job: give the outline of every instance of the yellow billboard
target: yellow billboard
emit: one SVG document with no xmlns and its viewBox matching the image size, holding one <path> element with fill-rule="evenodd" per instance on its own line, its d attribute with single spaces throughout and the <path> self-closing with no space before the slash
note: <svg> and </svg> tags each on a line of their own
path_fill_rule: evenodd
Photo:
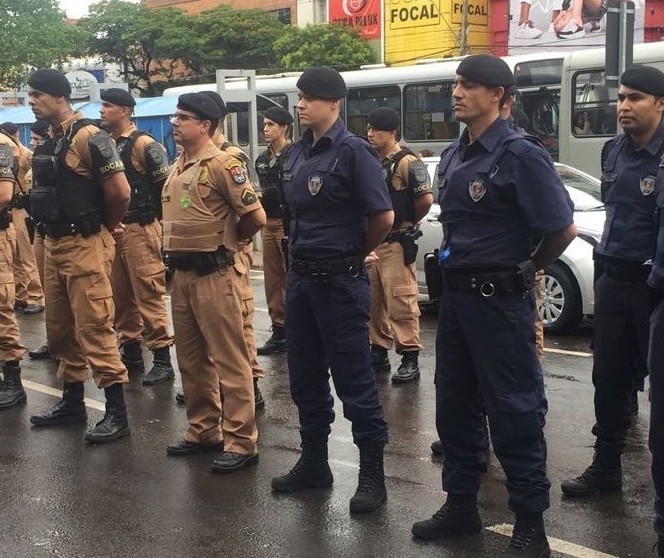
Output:
<svg viewBox="0 0 664 558">
<path fill-rule="evenodd" d="M 422 59 L 440 58 L 458 55 L 461 44 L 461 35 L 464 0 L 385 0 L 384 21 L 385 64 L 400 65 L 410 64 Z M 467 42 L 470 53 L 490 51 L 489 18 L 489 0 L 468 0 L 468 20 Z"/>
</svg>

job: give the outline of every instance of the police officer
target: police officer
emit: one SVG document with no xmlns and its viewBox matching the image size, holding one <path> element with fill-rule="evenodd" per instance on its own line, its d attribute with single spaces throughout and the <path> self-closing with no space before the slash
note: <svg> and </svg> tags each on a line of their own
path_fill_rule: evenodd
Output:
<svg viewBox="0 0 664 558">
<path fill-rule="evenodd" d="M 164 250 L 173 273 L 172 307 L 178 363 L 181 374 L 189 424 L 183 440 L 168 446 L 167 454 L 175 456 L 224 451 L 213 463 L 212 470 L 219 473 L 230 473 L 254 464 L 258 461 L 254 398 L 249 351 L 243 333 L 242 272 L 234 266 L 234 251 L 264 225 L 265 215 L 246 173 L 238 171 L 238 160 L 219 150 L 211 140 L 221 114 L 217 105 L 205 95 L 193 93 L 180 96 L 172 121 L 174 138 L 183 148 L 164 186 L 162 197 L 164 237 Z"/>
<path fill-rule="evenodd" d="M 383 240 L 394 222 L 390 199 L 376 154 L 366 142 L 348 132 L 339 116 L 342 101 L 347 93 L 346 83 L 338 72 L 328 67 L 314 67 L 306 70 L 297 81 L 299 102 L 297 106 L 300 122 L 308 129 L 290 149 L 283 168 L 284 191 L 291 218 L 289 251 L 290 263 L 286 288 L 286 321 L 291 394 L 299 412 L 302 455 L 290 472 L 272 480 L 272 489 L 281 492 L 331 486 L 333 479 L 328 463 L 327 441 L 334 418 L 333 401 L 329 386 L 329 368 L 338 395 L 343 402 L 344 416 L 352 422 L 353 439 L 361 451 L 358 489 L 350 502 L 350 511 L 360 513 L 375 510 L 386 501 L 383 466 L 383 452 L 388 435 L 371 366 L 367 323 L 370 309 L 370 287 L 363 261 Z"/>
<path fill-rule="evenodd" d="M 1 129 L 16 142 L 19 150 L 17 179 L 15 185 L 15 200 L 14 207 L 11 213 L 16 236 L 16 249 L 13 266 L 15 278 L 16 294 L 16 308 L 22 310 L 24 314 L 36 314 L 44 311 L 44 296 L 40 279 L 31 237 L 26 220 L 28 216 L 26 210 L 20 202 L 22 197 L 18 195 L 28 193 L 29 188 L 26 182 L 26 176 L 30 170 L 32 161 L 32 152 L 20 142 L 18 126 L 11 122 L 6 122 L 0 125 Z"/>
<path fill-rule="evenodd" d="M 535 272 L 555 260 L 577 234 L 564 188 L 549 156 L 538 141 L 515 133 L 499 114 L 503 100 L 515 78 L 506 63 L 493 55 L 476 55 L 465 58 L 459 65 L 453 95 L 456 118 L 468 126 L 459 139 L 443 153 L 439 167 L 440 201 L 444 238 L 441 254 L 444 282 L 436 344 L 436 368 L 437 430 L 443 445 L 443 488 L 447 493 L 447 501 L 431 519 L 413 524 L 412 532 L 417 538 L 432 539 L 479 532 L 482 526 L 476 503 L 481 474 L 486 466 L 486 431 L 483 414 L 487 414 L 493 446 L 506 474 L 510 508 L 516 515 L 513 537 L 502 558 L 551 556 L 543 524 L 543 511 L 549 507 L 549 482 L 546 475 L 540 416 L 546 402 L 541 368 L 535 352 L 535 304 L 533 288 Z M 533 238 L 543 238 L 533 253 Z"/>
<path fill-rule="evenodd" d="M 655 529 L 658 536 L 658 557 L 664 557 L 664 347 L 661 342 L 664 337 L 664 157 L 661 158 L 656 178 L 656 200 L 659 219 L 655 253 L 651 273 L 646 283 L 654 290 L 653 294 L 657 303 L 650 321 L 649 353 L 650 393 L 651 402 L 649 444 L 652 455 L 652 473 L 655 490 Z M 656 75 L 653 68 L 648 68 L 651 76 L 645 84 L 649 93 L 643 101 L 651 101 L 650 94 L 654 97 L 654 106 L 661 116 L 664 112 L 664 74 Z"/>
<path fill-rule="evenodd" d="M 31 213 L 36 222 L 45 224 L 45 293 L 48 304 L 46 319 L 48 344 L 53 354 L 61 356 L 57 376 L 64 381 L 64 396 L 53 408 L 30 419 L 35 426 L 87 423 L 87 415 L 84 400 L 84 384 L 90 367 L 97 387 L 105 389 L 106 411 L 103 419 L 85 434 L 85 439 L 91 443 L 106 443 L 130 434 L 122 385 L 128 381 L 127 371 L 120 358 L 113 327 L 114 307 L 110 279 L 111 266 L 114 256 L 114 242 L 111 231 L 116 231 L 129 203 L 130 193 L 122 162 L 109 135 L 71 108 L 70 100 L 71 87 L 63 73 L 52 69 L 40 69 L 29 78 L 29 103 L 36 117 L 47 119 L 51 125 L 51 137 L 36 147 L 33 159 L 33 187 L 31 191 Z"/>
<path fill-rule="evenodd" d="M 371 317 L 369 325 L 372 365 L 376 372 L 390 372 L 390 363 L 387 353 L 394 341 L 398 355 L 402 355 L 401 365 L 391 379 L 393 383 L 403 383 L 418 379 L 420 375 L 418 357 L 420 349 L 418 291 L 415 264 L 417 249 L 416 238 L 422 234 L 417 225 L 427 214 L 433 202 L 432 188 L 427 169 L 423 162 L 410 150 L 399 145 L 399 115 L 392 108 L 378 108 L 369 115 L 367 133 L 369 141 L 377 152 L 381 160 L 395 215 L 393 228 L 384 241 L 375 251 L 376 261 L 368 267 L 371 289 Z"/>
<path fill-rule="evenodd" d="M 136 101 L 127 91 L 115 87 L 102 91 L 100 113 L 102 124 L 116 142 L 132 192 L 129 208 L 120 225 L 121 233 L 116 236 L 116 253 L 111 275 L 116 311 L 115 325 L 123 350 L 122 359 L 130 372 L 143 373 L 144 367 L 141 345 L 142 332 L 145 328 L 145 344 L 154 355 L 152 368 L 142 379 L 143 385 L 154 385 L 175 379 L 169 351 L 173 341 L 168 329 L 168 316 L 164 297 L 166 293 L 165 274 L 161 251 L 161 226 L 158 220 L 161 208 L 161 190 L 170 170 L 165 149 L 148 133 L 137 130 L 130 120 Z"/>
<path fill-rule="evenodd" d="M 596 280 L 595 298 L 593 383 L 595 387 L 594 402 L 596 421 L 591 432 L 596 436 L 594 457 L 590 466 L 578 477 L 562 482 L 562 491 L 569 496 L 591 496 L 601 491 L 622 489 L 621 457 L 630 420 L 627 410 L 635 378 L 640 372 L 639 362 L 647 362 L 648 338 L 648 324 L 654 305 L 653 293 L 646 283 L 656 247 L 657 215 L 655 184 L 658 169 L 664 153 L 664 124 L 661 117 L 664 112 L 664 74 L 655 68 L 643 66 L 630 68 L 623 73 L 618 93 L 617 116 L 623 132 L 607 142 L 602 152 L 602 199 L 606 206 L 607 217 L 602 237 L 595 249 Z"/>
<path fill-rule="evenodd" d="M 17 176 L 19 151 L 16 143 L 0 130 L 0 358 L 4 380 L 0 382 L 0 411 L 15 407 L 26 402 L 26 396 L 20 377 L 21 371 L 19 363 L 25 353 L 25 348 L 20 344 L 19 330 L 14 310 L 14 279 L 12 271 L 12 262 L 16 239 L 10 211 Z"/>
<path fill-rule="evenodd" d="M 284 238 L 288 233 L 288 221 L 284 203 L 282 177 L 283 162 L 291 144 L 290 136 L 292 129 L 293 118 L 289 111 L 281 107 L 270 107 L 264 112 L 263 131 L 268 147 L 256 160 L 256 167 L 261 187 L 261 200 L 267 216 L 267 223 L 262 232 L 263 252 L 264 285 L 269 315 L 272 323 L 272 335 L 258 350 L 258 355 L 268 355 L 286 352 L 286 337 L 284 325 L 285 286 L 287 269 L 283 245 Z"/>
</svg>

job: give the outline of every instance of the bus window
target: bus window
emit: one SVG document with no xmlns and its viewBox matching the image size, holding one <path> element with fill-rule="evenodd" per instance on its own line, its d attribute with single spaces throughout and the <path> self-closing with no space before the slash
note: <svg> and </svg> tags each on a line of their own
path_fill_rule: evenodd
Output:
<svg viewBox="0 0 664 558">
<path fill-rule="evenodd" d="M 237 143 L 241 145 L 248 145 L 248 138 L 249 116 L 246 110 L 237 114 L 238 130 Z M 259 145 L 265 145 L 265 141 L 262 133 L 263 127 L 263 120 L 264 110 L 258 109 L 257 114 L 257 137 Z M 277 103 L 288 110 L 288 97 L 284 94 L 264 94 L 264 96 Z"/>
<path fill-rule="evenodd" d="M 517 102 L 512 110 L 518 114 L 514 115 L 517 124 L 531 134 L 537 137 L 543 144 L 554 160 L 558 160 L 559 112 L 560 101 L 558 87 L 554 89 L 542 86 L 538 89 L 520 91 Z"/>
<path fill-rule="evenodd" d="M 452 99 L 453 83 L 432 83 L 428 84 L 409 85 L 404 88 L 404 124 L 403 137 L 408 141 L 441 140 L 453 140 L 457 138 L 459 133 L 459 123 L 455 121 L 453 116 Z"/>
<path fill-rule="evenodd" d="M 346 124 L 349 131 L 360 136 L 366 136 L 367 121 L 369 114 L 377 108 L 386 107 L 394 109 L 401 116 L 400 104 L 401 106 L 400 91 L 399 86 L 381 86 L 383 87 L 360 88 L 354 88 L 350 89 L 346 98 L 345 103 Z"/>
<path fill-rule="evenodd" d="M 563 57 L 556 59 L 529 61 L 516 64 L 514 70 L 516 85 L 519 89 L 524 88 L 538 87 L 545 85 L 560 85 L 562 78 L 562 73 Z"/>
<path fill-rule="evenodd" d="M 571 127 L 573 135 L 577 137 L 592 136 L 612 136 L 616 134 L 617 126 L 616 110 L 617 98 L 617 89 L 605 86 L 605 72 L 597 69 L 596 71 L 580 72 L 574 75 L 573 82 L 573 102 Z"/>
</svg>

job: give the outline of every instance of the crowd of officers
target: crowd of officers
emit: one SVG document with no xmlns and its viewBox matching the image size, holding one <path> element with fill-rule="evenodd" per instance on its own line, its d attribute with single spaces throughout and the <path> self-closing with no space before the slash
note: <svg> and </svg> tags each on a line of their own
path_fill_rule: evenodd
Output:
<svg viewBox="0 0 664 558">
<path fill-rule="evenodd" d="M 256 412 L 263 404 L 257 355 L 287 353 L 291 395 L 298 409 L 302 452 L 294 467 L 271 482 L 277 493 L 331 487 L 334 478 L 328 463 L 328 439 L 334 417 L 330 375 L 360 454 L 358 487 L 350 502 L 351 513 L 376 511 L 387 500 L 383 464 L 388 434 L 375 377 L 392 371 L 388 351 L 394 346 L 402 361 L 391 378 L 395 384 L 418 380 L 420 343 L 415 266 L 419 225 L 434 201 L 427 169 L 417 156 L 399 144 L 399 114 L 383 107 L 368 115 L 367 140 L 349 133 L 338 115 L 348 88 L 339 73 L 325 66 L 306 70 L 298 80 L 298 118 L 305 132 L 292 144 L 292 115 L 278 106 L 264 112 L 264 134 L 269 148 L 254 163 L 259 184 L 253 184 L 251 161 L 222 135 L 227 108 L 218 93 L 182 94 L 170 122 L 181 153 L 171 166 L 162 145 L 130 122 L 135 102 L 128 92 L 113 88 L 102 92 L 101 127 L 70 107 L 70 84 L 58 70 L 38 70 L 29 79 L 29 103 L 38 120 L 32 128 L 31 152 L 19 143 L 16 128 L 4 124 L 0 138 L 0 349 L 4 379 L 0 386 L 0 411 L 25 403 L 19 364 L 24 355 L 14 311 L 46 312 L 47 343 L 30 357 L 56 357 L 64 394 L 55 406 L 29 419 L 37 427 L 88 422 L 83 387 L 89 371 L 106 396 L 106 415 L 84 435 L 89 443 L 108 443 L 130 434 L 123 392 L 129 374 L 142 374 L 145 386 L 174 380 L 169 348 L 174 344 L 184 391 L 175 398 L 185 406 L 189 425 L 182 439 L 166 447 L 169 456 L 215 453 L 213 472 L 235 472 L 258 462 Z M 444 240 L 438 255 L 443 283 L 436 346 L 436 448 L 443 456 L 442 486 L 448 497 L 438 512 L 411 527 L 415 538 L 436 539 L 481 531 L 477 495 L 490 441 L 506 475 L 510 508 L 516 515 L 514 533 L 502 558 L 551 556 L 542 517 L 550 502 L 543 431 L 547 408 L 537 337 L 536 279 L 576 236 L 572 204 L 546 150 L 509 119 L 515 78 L 501 58 L 474 54 L 459 64 L 453 96 L 456 117 L 467 128 L 440 158 L 438 182 Z M 630 396 L 649 369 L 652 402 L 651 429 L 659 556 L 664 556 L 664 444 L 662 430 L 664 350 L 660 341 L 664 324 L 664 74 L 646 66 L 631 68 L 622 75 L 617 111 L 623 132 L 607 143 L 602 153 L 602 197 L 608 210 L 604 233 L 596 249 L 594 365 L 596 446 L 592 464 L 581 476 L 562 482 L 563 493 L 579 497 L 622 488 L 621 457 L 630 420 Z M 258 348 L 253 328 L 254 297 L 249 277 L 252 261 L 252 236 L 263 230 L 265 288 L 273 334 Z M 169 333 L 164 262 L 172 272 L 172 315 L 174 336 Z M 146 373 L 142 344 L 153 353 L 152 366 Z"/>
</svg>

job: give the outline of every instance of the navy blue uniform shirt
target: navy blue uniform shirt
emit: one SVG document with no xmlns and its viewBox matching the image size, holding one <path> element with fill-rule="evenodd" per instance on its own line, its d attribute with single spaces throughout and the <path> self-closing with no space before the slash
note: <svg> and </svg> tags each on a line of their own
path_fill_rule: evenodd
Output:
<svg viewBox="0 0 664 558">
<path fill-rule="evenodd" d="M 648 285 L 657 289 L 664 290 L 664 154 L 660 161 L 656 178 L 656 201 L 658 209 L 659 219 L 659 224 L 656 241 L 656 247 L 651 274 L 648 279 Z"/>
<path fill-rule="evenodd" d="M 602 198 L 606 206 L 606 218 L 602 239 L 595 249 L 598 255 L 639 262 L 645 262 L 653 258 L 657 233 L 655 183 L 657 172 L 664 147 L 664 121 L 649 143 L 641 149 L 634 149 L 628 136 L 620 134 L 607 143 L 603 151 L 602 164 Z"/>
<path fill-rule="evenodd" d="M 536 240 L 545 235 L 563 230 L 573 223 L 573 211 L 566 191 L 547 152 L 537 141 L 514 132 L 507 121 L 497 118 L 478 139 L 469 144 L 468 130 L 442 154 L 439 169 L 439 201 L 444 234 L 444 247 L 450 254 L 442 264 L 446 267 L 511 267 L 529 258 Z"/>
<path fill-rule="evenodd" d="M 283 184 L 287 205 L 291 213 L 290 250 L 292 257 L 302 259 L 324 259 L 345 256 L 365 256 L 365 241 L 368 213 L 392 210 L 392 204 L 377 155 L 371 146 L 364 140 L 350 133 L 338 118 L 331 128 L 313 144 L 313 133 L 308 129 L 291 148 L 283 167 Z"/>
</svg>

